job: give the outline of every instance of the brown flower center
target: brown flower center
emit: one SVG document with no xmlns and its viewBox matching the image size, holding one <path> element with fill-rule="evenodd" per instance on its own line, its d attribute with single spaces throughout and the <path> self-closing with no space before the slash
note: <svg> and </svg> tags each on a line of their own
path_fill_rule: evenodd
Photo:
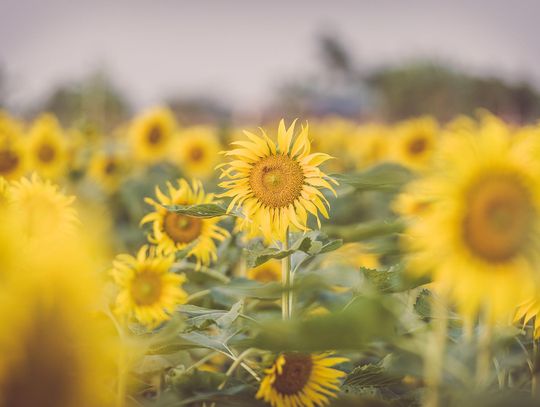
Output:
<svg viewBox="0 0 540 407">
<path fill-rule="evenodd" d="M 464 238 L 471 251 L 476 255 L 491 263 L 496 263 L 508 261 L 522 251 L 523 247 L 528 241 L 531 230 L 530 218 L 534 211 L 528 192 L 519 180 L 500 176 L 494 176 L 483 180 L 472 187 L 469 193 L 468 210 L 463 222 L 463 228 Z"/>
<path fill-rule="evenodd" d="M 300 196 L 304 180 L 304 176 L 302 168 L 298 162 L 286 155 L 277 155 L 263 158 L 252 167 L 249 180 L 250 186 L 254 194 L 261 202 L 267 206 L 277 208 L 289 206 L 292 203 Z"/>
<path fill-rule="evenodd" d="M 273 385 L 278 392 L 282 394 L 289 395 L 297 394 L 304 389 L 310 378 L 313 366 L 313 362 L 310 355 L 298 354 L 295 353 L 291 354 L 285 354 L 285 363 L 282 368 L 282 374 L 276 375 L 276 379 Z"/>
<path fill-rule="evenodd" d="M 39 148 L 37 152 L 38 157 L 41 162 L 48 163 L 54 160 L 55 156 L 56 156 L 56 152 L 54 148 L 48 144 L 44 144 L 39 147 Z"/>
<path fill-rule="evenodd" d="M 146 306 L 154 304 L 160 299 L 162 288 L 161 280 L 159 275 L 150 271 L 143 271 L 135 276 L 131 284 L 130 290 L 133 301 L 139 306 Z"/>
<path fill-rule="evenodd" d="M 110 175 L 114 173 L 117 169 L 118 167 L 116 163 L 113 159 L 109 159 L 106 164 L 104 168 L 104 170 L 105 174 Z"/>
<path fill-rule="evenodd" d="M 204 150 L 199 146 L 194 146 L 190 151 L 190 155 L 189 153 L 190 160 L 194 162 L 198 162 L 202 160 L 204 157 Z"/>
<path fill-rule="evenodd" d="M 200 236 L 203 224 L 200 218 L 191 217 L 180 214 L 169 212 L 165 216 L 163 224 L 164 224 L 164 231 L 174 242 L 183 244 L 191 242 Z"/>
<path fill-rule="evenodd" d="M 0 174 L 8 173 L 16 168 L 19 162 L 19 158 L 13 151 L 7 150 L 2 150 L 0 153 Z"/>
<path fill-rule="evenodd" d="M 418 137 L 414 139 L 408 144 L 408 150 L 411 155 L 418 155 L 424 152 L 428 146 L 427 140 L 422 137 Z"/>
<path fill-rule="evenodd" d="M 162 128 L 158 125 L 153 125 L 147 135 L 147 139 L 149 143 L 153 145 L 158 144 L 161 140 L 163 136 Z"/>
</svg>

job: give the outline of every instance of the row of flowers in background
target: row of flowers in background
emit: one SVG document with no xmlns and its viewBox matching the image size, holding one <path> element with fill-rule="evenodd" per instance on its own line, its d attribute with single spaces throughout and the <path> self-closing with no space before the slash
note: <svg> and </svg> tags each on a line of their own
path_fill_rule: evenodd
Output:
<svg viewBox="0 0 540 407">
<path fill-rule="evenodd" d="M 33 405 L 41 390 L 23 391 L 29 370 L 48 371 L 55 363 L 49 352 L 34 358 L 35 349 L 50 345 L 72 364 L 50 387 L 58 405 L 100 405 L 96 398 L 108 397 L 122 406 L 129 386 L 126 378 L 127 368 L 145 350 L 129 351 L 133 339 L 155 334 L 174 322 L 177 307 L 209 295 L 211 290 L 194 291 L 198 274 L 209 273 L 227 286 L 234 274 L 263 282 L 283 282 L 282 318 L 330 312 L 322 306 L 299 311 L 300 303 L 290 296 L 294 275 L 287 250 L 292 250 L 291 236 L 301 237 L 331 219 L 330 201 L 339 191 L 352 200 L 345 188 L 357 185 L 361 176 L 335 177 L 326 173 L 363 169 L 384 162 L 398 162 L 414 178 L 390 204 L 405 226 L 401 238 L 404 259 L 371 252 L 363 244 L 351 243 L 323 256 L 322 271 L 332 262 L 347 262 L 355 268 L 377 269 L 404 260 L 407 275 L 433 281 L 432 291 L 437 295 L 432 343 L 425 354 L 426 405 L 438 405 L 449 304 L 463 319 L 463 337 L 468 341 L 479 316 L 485 330 L 497 324 L 510 325 L 514 317 L 531 319 L 537 310 L 540 221 L 540 145 L 537 126 L 513 128 L 487 113 L 477 120 L 462 117 L 442 127 L 428 117 L 391 125 L 359 125 L 338 119 L 308 125 L 279 123 L 277 134 L 263 130 L 219 138 L 216 128 L 179 128 L 168 111 L 158 108 L 135 119 L 120 136 L 101 139 L 96 147 L 62 131 L 55 119 L 45 115 L 30 126 L 26 136 L 19 122 L 3 114 L 0 166 L 7 181 L 0 177 L 0 201 L 3 206 L 0 234 L 3 287 L 2 315 L 10 316 L 27 342 L 13 341 L 9 333 L 2 331 L 1 345 L 12 357 L 0 362 L 0 379 L 5 405 Z M 110 252 L 102 240 L 109 232 L 82 211 L 77 216 L 72 201 L 47 179 L 70 185 L 69 172 L 83 171 L 86 155 L 89 175 L 101 183 L 114 175 L 115 182 L 102 183 L 110 192 L 125 180 L 119 153 L 126 164 L 139 169 L 168 160 L 179 160 L 180 170 L 186 177 L 220 178 L 218 197 L 206 192 L 201 181 L 181 178 L 156 188 L 147 200 L 146 214 L 136 221 L 149 226 L 146 243 L 132 253 L 117 256 L 105 279 L 110 279 L 106 289 L 100 288 L 94 272 L 105 268 Z M 218 352 L 232 360 L 227 377 L 240 365 L 259 386 L 255 396 L 279 407 L 323 405 L 337 393 L 344 368 L 350 360 L 326 353 L 280 352 L 264 370 L 266 352 L 246 348 L 239 354 L 232 346 Z M 228 268 L 218 272 L 209 268 L 228 263 L 226 250 L 245 245 L 252 238 L 275 250 L 274 259 L 246 270 L 240 257 L 240 270 Z M 486 381 L 490 353 L 480 352 L 477 369 L 478 383 Z M 100 326 L 90 316 L 95 306 L 110 319 Z M 352 286 L 334 284 L 329 291 L 355 293 Z M 77 347 L 95 346 L 90 358 L 76 351 Z M 231 198 L 224 210 L 213 215 L 208 210 Z M 211 359 L 212 352 L 191 363 L 196 367 Z M 218 154 L 226 140 L 232 146 L 223 156 Z M 71 343 L 53 343 L 58 336 L 70 338 Z M 41 174 L 19 180 L 20 175 L 30 171 Z M 395 180 L 381 178 L 375 189 Z M 206 210 L 198 214 L 189 211 L 192 206 Z M 311 247 L 303 250 L 314 257 L 317 253 Z M 93 333 L 79 331 L 81 322 Z M 107 371 L 111 381 L 102 380 Z"/>
</svg>

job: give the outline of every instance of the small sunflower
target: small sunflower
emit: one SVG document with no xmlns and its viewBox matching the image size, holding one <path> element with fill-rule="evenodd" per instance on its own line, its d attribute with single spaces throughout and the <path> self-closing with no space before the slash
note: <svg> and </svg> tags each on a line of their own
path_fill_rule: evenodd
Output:
<svg viewBox="0 0 540 407">
<path fill-rule="evenodd" d="M 159 107 L 150 110 L 142 114 L 134 119 L 130 127 L 129 132 L 130 141 L 135 158 L 144 163 L 155 163 L 162 160 L 167 156 L 177 125 L 174 117 L 171 111 L 166 108 Z"/>
<path fill-rule="evenodd" d="M 477 134 L 456 134 L 446 138 L 437 157 L 437 165 L 429 175 L 422 179 L 418 197 L 420 201 L 429 198 L 429 210 L 423 210 L 411 220 L 405 239 L 410 251 L 409 260 L 411 272 L 432 274 L 435 281 L 449 288 L 461 311 L 468 317 L 475 316 L 480 309 L 484 309 L 491 318 L 500 319 L 508 317 L 516 305 L 533 296 L 533 292 L 538 283 L 537 271 L 540 264 L 539 246 L 540 240 L 540 172 L 537 161 L 522 153 L 522 149 L 506 133 L 485 131 Z"/>
<path fill-rule="evenodd" d="M 192 178 L 193 177 L 205 179 L 209 178 L 213 175 L 215 166 L 219 163 L 220 158 L 219 153 L 221 149 L 221 145 L 216 133 L 215 129 L 207 126 L 195 126 L 184 129 L 180 134 L 172 151 L 172 160 L 177 162 L 186 177 Z"/>
<path fill-rule="evenodd" d="M 286 353 L 278 356 L 272 367 L 266 370 L 266 375 L 261 382 L 260 387 L 256 395 L 256 399 L 262 399 L 275 407 L 320 406 L 328 405 L 330 397 L 334 397 L 339 390 L 340 379 L 345 376 L 344 372 L 331 368 L 336 365 L 348 361 L 346 358 L 332 357 L 327 354 L 316 354 Z"/>
<path fill-rule="evenodd" d="M 55 179 L 64 175 L 67 169 L 68 161 L 68 147 L 63 130 L 55 117 L 47 114 L 39 117 L 32 125 L 29 131 L 28 146 L 28 155 L 31 167 L 43 177 L 48 178 Z"/>
<path fill-rule="evenodd" d="M 281 281 L 281 263 L 277 260 L 270 260 L 259 266 L 249 269 L 246 276 L 250 279 L 264 283 L 269 282 L 277 282 Z"/>
<path fill-rule="evenodd" d="M 348 138 L 346 152 L 354 167 L 358 169 L 362 169 L 379 163 L 388 159 L 389 141 L 389 132 L 387 127 L 379 124 L 362 125 Z"/>
<path fill-rule="evenodd" d="M 397 125 L 394 130 L 395 132 L 395 137 L 392 144 L 393 150 L 393 156 L 396 161 L 414 170 L 422 170 L 428 167 L 431 163 L 435 149 L 437 144 L 438 128 L 437 122 L 431 117 L 424 117 L 406 121 Z"/>
<path fill-rule="evenodd" d="M 117 190 L 127 172 L 127 160 L 121 155 L 117 153 L 109 153 L 102 151 L 94 154 L 90 161 L 88 171 L 88 176 L 103 188 L 107 192 L 111 193 Z"/>
<path fill-rule="evenodd" d="M 331 158 L 327 153 L 310 153 L 310 142 L 308 136 L 308 127 L 303 127 L 299 134 L 294 138 L 295 122 L 287 130 L 283 120 L 279 124 L 277 146 L 262 130 L 262 137 L 245 131 L 250 141 L 238 141 L 231 143 L 240 147 L 224 154 L 236 158 L 223 166 L 221 178 L 226 177 L 230 180 L 220 183 L 219 185 L 228 190 L 220 195 L 232 198 L 228 211 L 239 206 L 245 214 L 239 226 L 248 233 L 249 238 L 262 235 L 268 241 L 276 240 L 285 241 L 287 231 L 291 225 L 302 231 L 308 231 L 308 214 L 314 215 L 320 228 L 319 212 L 327 219 L 329 204 L 320 189 L 324 188 L 335 191 L 329 182 L 338 183 L 320 170 L 319 165 Z"/>
<path fill-rule="evenodd" d="M 116 310 L 121 315 L 129 317 L 134 316 L 138 322 L 149 328 L 153 328 L 169 319 L 176 306 L 185 302 L 187 295 L 182 286 L 185 280 L 185 276 L 175 274 L 169 271 L 174 261 L 174 255 L 165 255 L 156 250 L 143 245 L 135 257 L 126 254 L 117 256 L 113 264 L 113 269 L 111 273 L 120 290 L 116 300 Z"/>
<path fill-rule="evenodd" d="M 19 122 L 6 115 L 0 114 L 0 176 L 1 176 L 7 179 L 16 179 L 23 175 L 26 169 L 26 153 L 23 142 L 23 127 Z"/>
<path fill-rule="evenodd" d="M 25 236 L 31 240 L 35 240 L 48 239 L 52 236 L 64 236 L 73 232 L 78 221 L 77 213 L 72 204 L 75 199 L 73 196 L 67 196 L 60 192 L 58 186 L 53 184 L 50 180 L 43 180 L 34 173 L 30 178 L 23 178 L 19 181 L 14 181 L 9 189 L 9 200 L 14 210 L 21 215 L 22 222 L 21 229 Z"/>
<path fill-rule="evenodd" d="M 214 194 L 205 194 L 202 184 L 197 181 L 193 181 L 191 187 L 185 179 L 179 179 L 177 189 L 171 183 L 167 183 L 168 195 L 164 194 L 157 186 L 156 191 L 157 201 L 151 198 L 145 198 L 146 202 L 154 207 L 155 211 L 147 215 L 141 220 L 141 224 L 152 222 L 153 228 L 153 234 L 149 236 L 149 241 L 157 245 L 165 253 L 173 253 L 190 245 L 192 246 L 188 255 L 194 257 L 199 265 L 206 265 L 217 259 L 217 249 L 215 241 L 223 241 L 230 234 L 217 224 L 221 218 L 200 218 L 174 213 L 167 210 L 163 205 L 191 205 L 212 203 L 214 199 Z"/>
</svg>

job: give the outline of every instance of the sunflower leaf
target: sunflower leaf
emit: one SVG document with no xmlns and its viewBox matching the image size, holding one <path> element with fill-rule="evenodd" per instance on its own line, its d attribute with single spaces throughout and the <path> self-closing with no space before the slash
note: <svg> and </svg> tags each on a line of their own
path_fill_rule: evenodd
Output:
<svg viewBox="0 0 540 407">
<path fill-rule="evenodd" d="M 364 171 L 350 174 L 338 174 L 332 175 L 339 183 L 348 185 L 359 191 L 370 191 L 374 190 L 391 191 L 397 191 L 405 184 L 411 181 L 414 177 L 410 170 L 398 164 L 385 163 L 370 168 Z"/>
<path fill-rule="evenodd" d="M 239 216 L 235 211 L 227 212 L 226 206 L 221 203 L 208 203 L 206 204 L 184 205 L 163 205 L 168 211 L 188 216 L 202 218 L 210 218 L 224 216 Z"/>
</svg>

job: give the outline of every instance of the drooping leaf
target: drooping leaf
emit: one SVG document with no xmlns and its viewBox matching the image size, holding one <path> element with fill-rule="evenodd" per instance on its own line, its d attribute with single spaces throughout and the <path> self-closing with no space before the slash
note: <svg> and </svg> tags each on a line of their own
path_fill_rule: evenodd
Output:
<svg viewBox="0 0 540 407">
<path fill-rule="evenodd" d="M 404 185 L 412 180 L 414 176 L 411 171 L 401 165 L 389 163 L 385 163 L 370 168 L 364 171 L 350 174 L 339 174 L 331 175 L 341 184 L 349 185 L 359 191 L 371 191 L 375 190 L 384 191 L 397 191 Z"/>
<path fill-rule="evenodd" d="M 387 220 L 382 220 L 364 222 L 356 224 L 344 226 L 338 226 L 328 225 L 324 227 L 324 232 L 330 237 L 343 239 L 344 242 L 352 242 L 361 241 L 394 235 L 401 233 L 404 229 L 404 225 L 402 221 L 398 219 L 391 219 Z"/>
<path fill-rule="evenodd" d="M 210 203 L 206 204 L 184 205 L 163 205 L 168 211 L 176 213 L 193 217 L 204 218 L 210 218 L 224 216 L 237 216 L 237 212 L 227 212 L 226 206 L 221 203 Z"/>
</svg>

